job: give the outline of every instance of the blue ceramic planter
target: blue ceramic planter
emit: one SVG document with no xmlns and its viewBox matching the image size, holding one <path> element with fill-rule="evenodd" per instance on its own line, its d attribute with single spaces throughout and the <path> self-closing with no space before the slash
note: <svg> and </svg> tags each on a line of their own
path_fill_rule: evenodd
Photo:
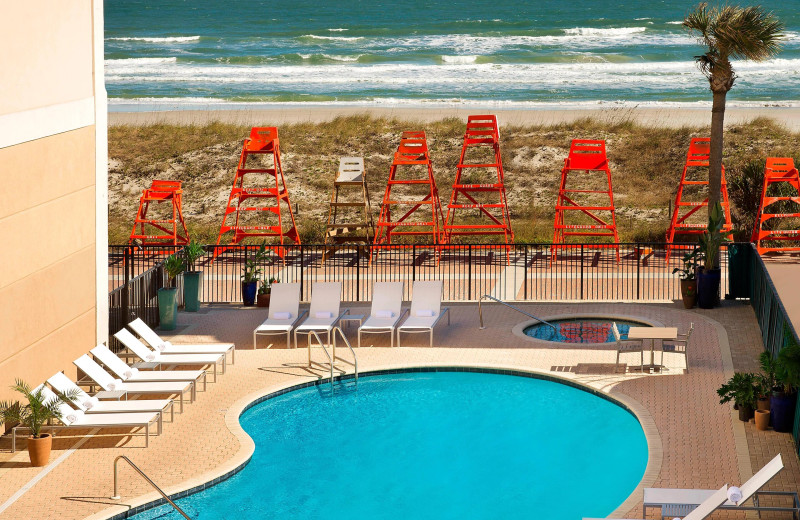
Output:
<svg viewBox="0 0 800 520">
<path fill-rule="evenodd" d="M 255 303 L 258 281 L 243 283 L 242 281 L 241 287 L 243 302 L 245 306 L 253 306 Z"/>
</svg>

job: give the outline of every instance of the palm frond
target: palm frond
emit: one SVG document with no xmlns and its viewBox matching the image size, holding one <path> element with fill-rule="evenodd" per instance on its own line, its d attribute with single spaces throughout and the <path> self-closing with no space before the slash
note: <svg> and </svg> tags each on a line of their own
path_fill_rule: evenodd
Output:
<svg viewBox="0 0 800 520">
<path fill-rule="evenodd" d="M 730 57 L 758 61 L 767 59 L 780 52 L 781 44 L 785 37 L 783 24 L 770 12 L 765 11 L 761 6 L 742 7 L 729 7 L 724 8 L 725 17 L 718 20 L 714 27 L 714 37 L 720 47 L 724 47 Z"/>
<path fill-rule="evenodd" d="M 682 25 L 685 28 L 691 33 L 698 33 L 701 43 L 708 46 L 712 45 L 709 39 L 711 36 L 712 17 L 707 3 L 704 2 L 697 5 L 694 10 L 687 14 L 684 19 Z"/>
</svg>

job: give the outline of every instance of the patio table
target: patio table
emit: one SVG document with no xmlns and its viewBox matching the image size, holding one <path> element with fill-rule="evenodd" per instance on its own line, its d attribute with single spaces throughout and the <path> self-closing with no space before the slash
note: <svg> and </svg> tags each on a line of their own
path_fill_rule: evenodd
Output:
<svg viewBox="0 0 800 520">
<path fill-rule="evenodd" d="M 678 336 L 678 331 L 676 327 L 630 327 L 628 334 L 627 339 L 632 340 L 651 340 L 651 356 L 649 368 L 655 371 L 659 368 L 654 363 L 654 345 L 656 340 L 664 341 L 665 340 L 676 340 Z"/>
</svg>

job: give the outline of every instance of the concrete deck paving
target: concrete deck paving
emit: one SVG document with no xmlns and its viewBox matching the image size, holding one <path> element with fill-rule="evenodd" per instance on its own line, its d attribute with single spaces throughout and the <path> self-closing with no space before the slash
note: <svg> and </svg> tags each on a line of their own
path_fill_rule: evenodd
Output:
<svg viewBox="0 0 800 520">
<path fill-rule="evenodd" d="M 435 335 L 435 348 L 428 348 L 425 335 L 412 336 L 401 348 L 388 348 L 388 338 L 370 337 L 367 346 L 357 349 L 359 370 L 428 366 L 486 367 L 532 371 L 569 379 L 610 394 L 636 411 L 648 437 L 650 460 L 643 482 L 615 513 L 630 518 L 641 518 L 641 486 L 715 488 L 725 483 L 737 486 L 780 451 L 787 467 L 767 488 L 797 491 L 800 486 L 800 466 L 789 434 L 756 431 L 752 425 L 740 423 L 730 406 L 719 404 L 715 389 L 736 370 L 754 370 L 762 346 L 756 318 L 747 304 L 727 301 L 722 308 L 709 311 L 686 311 L 676 305 L 588 303 L 520 304 L 524 310 L 543 317 L 565 314 L 605 314 L 637 317 L 684 330 L 694 322 L 695 333 L 689 354 L 690 369 L 687 374 L 682 356 L 666 353 L 666 371 L 660 374 L 612 373 L 616 352 L 613 346 L 549 344 L 515 336 L 511 329 L 526 317 L 500 306 L 488 304 L 483 310 L 487 328 L 478 331 L 476 304 L 452 304 L 452 325 L 441 324 Z M 145 450 L 143 436 L 129 432 L 104 432 L 87 438 L 67 432 L 56 437 L 50 467 L 30 468 L 26 451 L 10 455 L 7 436 L 0 441 L 0 518 L 102 519 L 155 499 L 155 493 L 128 468 L 122 468 L 121 501 L 112 501 L 112 462 L 117 455 L 127 455 L 170 494 L 213 479 L 241 465 L 253 450 L 252 443 L 237 424 L 239 411 L 258 396 L 299 383 L 317 380 L 329 373 L 322 352 L 314 351 L 315 366 L 307 367 L 307 349 L 286 349 L 281 338 L 267 348 L 252 349 L 252 331 L 266 316 L 265 309 L 220 305 L 205 307 L 198 314 L 180 313 L 178 339 L 187 342 L 234 342 L 237 346 L 236 363 L 179 415 L 171 425 L 167 420 L 163 435 L 151 439 L 150 447 Z M 338 352 L 337 371 L 352 372 L 349 352 Z M 720 512 L 713 518 L 745 518 L 741 513 Z M 352 305 L 354 314 L 367 309 L 363 304 Z M 353 339 L 355 328 L 346 330 Z"/>
</svg>

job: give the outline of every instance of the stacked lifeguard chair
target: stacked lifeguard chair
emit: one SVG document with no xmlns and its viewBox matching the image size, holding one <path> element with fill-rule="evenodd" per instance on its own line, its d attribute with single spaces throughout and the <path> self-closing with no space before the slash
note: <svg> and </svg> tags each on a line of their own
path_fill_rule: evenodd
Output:
<svg viewBox="0 0 800 520">
<path fill-rule="evenodd" d="M 767 158 L 760 206 L 754 228 L 752 239 L 759 253 L 774 252 L 795 252 L 800 251 L 800 230 L 781 228 L 781 221 L 797 227 L 797 219 L 800 219 L 800 176 L 792 158 Z M 787 208 L 769 208 L 769 206 L 781 202 L 787 202 L 794 203 L 794 207 L 787 213 L 779 213 L 769 212 Z M 766 241 L 776 241 L 782 244 L 792 242 L 794 244 L 768 247 L 762 243 Z M 769 186 L 777 185 L 774 190 L 779 190 L 784 193 L 768 195 Z M 794 195 L 787 195 L 787 188 L 794 191 Z"/>
<path fill-rule="evenodd" d="M 245 139 L 234 177 L 232 188 L 225 211 L 218 238 L 217 245 L 221 243 L 225 234 L 229 232 L 234 232 L 228 245 L 238 244 L 251 237 L 277 237 L 280 245 L 277 249 L 277 254 L 282 258 L 286 252 L 283 246 L 286 238 L 295 244 L 301 244 L 281 163 L 279 146 L 278 129 L 274 127 L 253 127 L 249 138 Z M 248 175 L 252 179 L 256 174 L 261 176 L 262 186 L 247 186 L 245 180 Z M 269 219 L 275 219 L 270 222 L 258 221 L 254 214 L 259 214 Z M 215 256 L 220 252 L 220 248 L 215 248 Z"/>
<path fill-rule="evenodd" d="M 554 235 L 552 251 L 552 259 L 556 257 L 557 249 L 575 247 L 566 244 L 569 238 L 578 236 L 608 238 L 613 239 L 613 244 L 592 244 L 591 248 L 616 248 L 617 262 L 620 259 L 611 174 L 604 140 L 581 140 L 577 139 L 572 141 L 562 172 L 558 196 L 555 208 Z M 580 221 L 568 215 L 576 213 L 589 217 Z"/>
<path fill-rule="evenodd" d="M 129 244 L 137 240 L 144 246 L 182 246 L 188 244 L 189 237 L 182 214 L 182 189 L 180 181 L 153 180 L 150 187 L 143 190 L 133 227 L 129 239 Z M 165 254 L 170 252 L 164 249 Z M 165 206 L 169 206 L 165 212 Z"/>
<path fill-rule="evenodd" d="M 675 199 L 671 222 L 666 239 L 667 244 L 666 259 L 669 263 L 671 251 L 680 247 L 674 245 L 675 237 L 679 235 L 702 235 L 707 228 L 705 220 L 706 213 L 702 211 L 701 218 L 691 219 L 700 209 L 708 207 L 707 189 L 699 188 L 703 194 L 697 195 L 698 188 L 688 188 L 693 186 L 707 187 L 709 183 L 708 176 L 710 149 L 710 138 L 692 138 L 690 144 Z M 721 174 L 721 203 L 725 216 L 723 231 L 730 232 L 732 228 L 729 200 L 724 165 Z M 690 199 L 704 196 L 704 200 L 686 200 Z M 695 193 L 684 193 L 687 189 Z"/>
<path fill-rule="evenodd" d="M 374 234 L 374 224 L 372 216 L 363 157 L 344 157 L 340 159 L 338 171 L 334 180 L 334 187 L 331 197 L 325 240 L 326 247 L 322 257 L 323 262 L 337 250 L 341 244 L 360 244 L 368 246 Z M 359 247 L 359 254 L 366 254 L 367 247 Z"/>
<path fill-rule="evenodd" d="M 504 174 L 499 143 L 499 129 L 495 115 L 476 115 L 468 117 L 462 148 L 451 195 L 444 227 L 447 243 L 455 236 L 501 235 L 508 250 L 514 241 L 504 183 Z M 483 223 L 456 223 L 456 215 L 475 214 L 482 219 Z"/>
<path fill-rule="evenodd" d="M 428 235 L 432 244 L 441 244 L 444 218 L 436 185 L 425 132 L 421 131 L 408 131 L 402 133 L 401 140 L 392 162 L 373 242 L 375 246 L 392 244 L 395 237 Z M 401 186 L 407 186 L 405 193 L 399 190 Z M 393 207 L 398 207 L 398 211 L 393 211 Z"/>
</svg>

